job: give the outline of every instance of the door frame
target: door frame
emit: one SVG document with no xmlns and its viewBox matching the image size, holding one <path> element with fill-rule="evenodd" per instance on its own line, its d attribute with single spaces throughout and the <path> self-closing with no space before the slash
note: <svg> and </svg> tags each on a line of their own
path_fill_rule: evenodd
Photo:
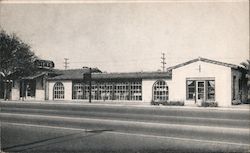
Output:
<svg viewBox="0 0 250 153">
<path fill-rule="evenodd" d="M 195 100 L 196 102 L 201 100 L 205 100 L 206 91 L 205 88 L 206 90 L 205 85 L 205 81 L 203 80 L 196 80 L 196 88 L 195 93 L 196 97 L 195 95 Z M 202 82 L 203 84 L 203 97 L 201 98 L 199 98 L 199 83 Z"/>
</svg>

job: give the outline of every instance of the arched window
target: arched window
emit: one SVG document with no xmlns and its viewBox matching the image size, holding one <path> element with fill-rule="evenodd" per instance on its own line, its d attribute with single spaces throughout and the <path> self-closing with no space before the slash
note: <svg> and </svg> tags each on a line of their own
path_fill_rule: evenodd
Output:
<svg viewBox="0 0 250 153">
<path fill-rule="evenodd" d="M 58 83 L 55 83 L 53 90 L 53 98 L 56 99 L 64 99 L 64 87 L 62 83 L 60 82 L 56 82 Z"/>
<path fill-rule="evenodd" d="M 165 81 L 161 80 L 159 80 L 155 82 L 153 86 L 153 101 L 164 101 L 168 100 L 168 87 Z"/>
</svg>

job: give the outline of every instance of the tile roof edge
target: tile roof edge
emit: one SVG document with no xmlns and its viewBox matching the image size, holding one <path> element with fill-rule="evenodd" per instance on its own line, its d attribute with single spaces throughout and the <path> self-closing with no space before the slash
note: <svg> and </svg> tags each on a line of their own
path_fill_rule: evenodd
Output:
<svg viewBox="0 0 250 153">
<path fill-rule="evenodd" d="M 236 69 L 240 67 L 241 66 L 237 66 L 239 65 L 229 63 L 223 62 L 218 61 L 205 58 L 201 57 L 199 57 L 194 59 L 178 64 L 174 66 L 169 67 L 168 66 L 167 71 L 173 70 L 171 69 L 175 69 L 189 64 L 199 61 L 201 61 L 205 62 L 219 65 L 232 68 Z"/>
</svg>

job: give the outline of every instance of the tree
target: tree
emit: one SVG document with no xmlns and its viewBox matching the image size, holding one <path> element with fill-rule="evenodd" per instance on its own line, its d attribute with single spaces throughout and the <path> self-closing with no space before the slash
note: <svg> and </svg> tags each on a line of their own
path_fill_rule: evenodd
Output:
<svg viewBox="0 0 250 153">
<path fill-rule="evenodd" d="M 26 76 L 31 75 L 29 74 L 35 73 L 35 67 L 34 62 L 37 58 L 31 50 L 31 47 L 27 44 L 25 43 L 19 38 L 14 34 L 9 35 L 3 30 L 1 30 L 0 33 L 0 82 L 3 86 L 3 88 L 0 88 L 0 90 L 5 90 L 0 92 L 4 97 L 5 101 L 7 97 L 7 90 L 11 87 L 10 85 L 10 81 L 16 79 Z"/>
<path fill-rule="evenodd" d="M 3 30 L 1 30 L 0 33 L 0 71 L 5 79 L 14 79 L 29 75 L 35 72 L 35 67 L 33 63 L 37 58 L 31 50 L 31 48 L 28 44 L 24 43 L 21 39 L 14 34 L 9 35 Z"/>
<path fill-rule="evenodd" d="M 248 103 L 250 103 L 250 93 L 249 95 L 250 91 L 250 60 L 245 61 L 247 62 L 242 62 L 241 65 L 245 67 L 244 68 L 247 70 L 246 74 L 247 72 L 246 76 L 247 80 L 247 91 L 248 89 L 247 93 L 248 91 L 247 95 Z"/>
<path fill-rule="evenodd" d="M 248 80 L 248 87 L 250 87 L 250 60 L 245 61 L 247 62 L 242 62 L 241 65 L 245 67 L 244 68 L 247 70 L 246 74 L 247 72 L 246 77 Z"/>
<path fill-rule="evenodd" d="M 247 70 L 247 74 L 250 75 L 250 60 L 247 60 L 247 62 L 242 62 L 241 65 L 245 67 L 244 68 Z"/>
</svg>

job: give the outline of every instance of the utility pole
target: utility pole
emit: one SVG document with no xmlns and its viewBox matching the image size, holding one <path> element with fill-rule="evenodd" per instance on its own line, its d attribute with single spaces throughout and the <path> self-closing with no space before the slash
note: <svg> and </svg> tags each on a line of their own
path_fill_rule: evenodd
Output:
<svg viewBox="0 0 250 153">
<path fill-rule="evenodd" d="M 165 70 L 165 66 L 166 64 L 165 59 L 166 61 L 165 54 L 166 53 L 162 53 L 162 54 L 161 60 L 162 66 L 161 66 L 164 73 Z"/>
<path fill-rule="evenodd" d="M 85 81 L 89 83 L 89 103 L 91 103 L 92 95 L 92 68 L 88 67 L 83 67 L 83 70 L 85 68 L 89 69 L 89 72 L 88 73 L 84 73 L 83 76 L 83 82 L 85 82 Z"/>
<path fill-rule="evenodd" d="M 68 64 L 69 64 L 68 60 L 70 60 L 68 58 L 64 58 L 64 66 L 65 70 L 69 67 Z"/>
</svg>

